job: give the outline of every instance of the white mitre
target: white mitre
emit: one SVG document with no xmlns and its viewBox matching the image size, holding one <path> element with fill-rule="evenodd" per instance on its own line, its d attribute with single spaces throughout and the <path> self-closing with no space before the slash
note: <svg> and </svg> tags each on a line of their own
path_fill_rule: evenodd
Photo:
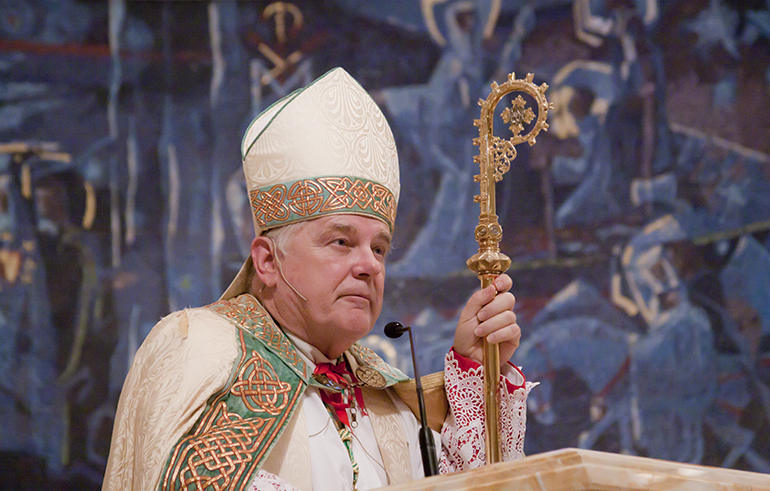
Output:
<svg viewBox="0 0 770 491">
<path fill-rule="evenodd" d="M 241 147 L 244 170 L 256 236 L 276 227 L 337 213 L 356 214 L 377 218 L 386 223 L 392 232 L 394 226 L 400 189 L 397 151 L 392 132 L 379 107 L 361 86 L 342 68 L 334 68 L 308 85 L 279 100 L 256 117 L 245 133 Z M 243 267 L 222 297 L 226 299 L 248 290 L 253 272 L 252 260 L 248 257 Z"/>
</svg>

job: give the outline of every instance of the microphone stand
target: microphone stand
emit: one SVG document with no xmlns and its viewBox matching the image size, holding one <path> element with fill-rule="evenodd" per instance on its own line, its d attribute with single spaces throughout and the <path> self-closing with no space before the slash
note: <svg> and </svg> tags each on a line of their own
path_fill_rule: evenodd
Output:
<svg viewBox="0 0 770 491">
<path fill-rule="evenodd" d="M 404 332 L 408 331 L 412 358 L 415 376 L 416 388 L 421 424 L 419 432 L 419 440 L 423 462 L 424 474 L 427 477 L 439 474 L 438 469 L 434 436 L 428 424 L 423 391 L 419 369 L 419 364 L 416 355 L 413 333 L 411 327 L 406 327 L 397 322 L 390 322 L 385 327 L 385 334 L 391 338 L 399 338 Z"/>
</svg>

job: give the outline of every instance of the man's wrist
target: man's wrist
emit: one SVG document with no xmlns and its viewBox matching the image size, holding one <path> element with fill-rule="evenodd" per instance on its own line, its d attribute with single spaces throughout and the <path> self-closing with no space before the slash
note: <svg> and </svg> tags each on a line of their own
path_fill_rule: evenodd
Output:
<svg viewBox="0 0 770 491">
<path fill-rule="evenodd" d="M 506 383 L 506 389 L 510 392 L 523 388 L 526 382 L 526 378 L 520 369 L 508 361 L 501 368 L 501 375 L 504 379 Z M 479 362 L 469 357 L 467 357 L 459 353 L 453 347 L 449 350 L 457 363 L 457 367 L 463 372 L 467 372 L 471 370 L 477 370 L 483 365 Z"/>
</svg>

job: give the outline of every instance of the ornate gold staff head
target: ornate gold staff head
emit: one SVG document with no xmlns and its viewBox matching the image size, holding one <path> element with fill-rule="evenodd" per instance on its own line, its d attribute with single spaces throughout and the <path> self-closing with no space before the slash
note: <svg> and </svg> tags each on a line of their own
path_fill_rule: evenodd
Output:
<svg viewBox="0 0 770 491">
<path fill-rule="evenodd" d="M 474 158 L 474 162 L 480 165 L 480 174 L 474 176 L 475 181 L 480 183 L 480 194 L 473 198 L 480 206 L 479 223 L 475 230 L 475 238 L 479 245 L 479 251 L 467 261 L 467 266 L 481 278 L 496 276 L 506 271 L 510 265 L 510 259 L 500 251 L 499 244 L 502 238 L 502 228 L 498 222 L 495 204 L 495 185 L 510 168 L 511 163 L 517 156 L 516 145 L 525 141 L 534 146 L 536 137 L 542 129 L 547 131 L 549 126 L 546 120 L 549 111 L 554 106 L 545 99 L 545 92 L 549 85 L 544 83 L 538 87 L 532 82 L 534 75 L 529 73 L 525 79 L 516 79 L 512 72 L 505 83 L 498 85 L 495 81 L 491 85 L 492 91 L 486 99 L 480 99 L 481 118 L 473 121 L 479 129 L 479 137 L 473 139 L 473 144 L 480 147 L 479 155 Z M 502 139 L 493 134 L 493 124 L 495 108 L 503 97 L 511 92 L 524 92 L 536 100 L 537 114 L 528 105 L 520 94 L 513 100 L 511 106 L 504 109 L 500 115 L 514 135 L 508 139 Z M 525 125 L 529 125 L 535 121 L 530 131 L 523 135 Z"/>
</svg>

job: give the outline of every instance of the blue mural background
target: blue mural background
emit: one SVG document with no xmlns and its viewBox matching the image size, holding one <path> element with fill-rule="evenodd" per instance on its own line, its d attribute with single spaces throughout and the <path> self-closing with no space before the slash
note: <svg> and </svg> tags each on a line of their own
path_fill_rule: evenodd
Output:
<svg viewBox="0 0 770 491">
<path fill-rule="evenodd" d="M 377 334 L 392 319 L 415 327 L 422 371 L 439 371 L 461 307 L 479 282 L 464 266 L 477 247 L 472 235 L 478 216 L 472 122 L 491 83 L 514 71 L 550 85 L 551 129 L 531 148 L 520 148 L 515 164 L 498 187 L 498 211 L 505 233 L 502 248 L 510 257 L 523 340 L 514 360 L 540 386 L 531 393 L 527 453 L 576 446 L 770 473 L 770 5 L 764 1 L 674 0 L 513 0 L 270 1 L 4 0 L 0 2 L 0 471 L 0 489 L 99 489 L 117 400 L 134 352 L 158 318 L 175 309 L 211 303 L 220 295 L 246 256 L 252 232 L 240 167 L 239 142 L 247 123 L 267 105 L 338 65 L 358 79 L 386 112 L 400 147 L 402 196 L 383 314 L 365 343 L 410 372 L 408 345 Z"/>
</svg>

